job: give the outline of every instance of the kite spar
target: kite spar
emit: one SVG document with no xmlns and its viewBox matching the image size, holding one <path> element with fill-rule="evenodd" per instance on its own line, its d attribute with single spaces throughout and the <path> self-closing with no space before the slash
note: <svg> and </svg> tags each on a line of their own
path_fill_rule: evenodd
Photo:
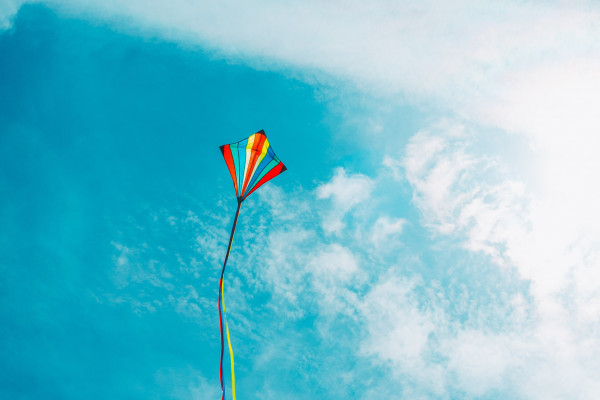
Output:
<svg viewBox="0 0 600 400">
<path fill-rule="evenodd" d="M 263 130 L 261 130 L 245 139 L 235 143 L 220 146 L 221 150 L 234 184 L 238 204 L 222 269 L 219 285 L 219 314 L 221 345 L 220 364 L 220 380 L 222 392 L 222 400 L 225 400 L 225 387 L 223 381 L 223 362 L 224 346 L 223 323 L 224 323 L 231 360 L 232 390 L 232 398 L 236 400 L 235 389 L 234 359 L 226 317 L 224 294 L 224 275 L 227 261 L 229 256 L 236 227 L 242 203 L 245 199 L 262 185 L 286 170 L 284 165 L 275 154 Z"/>
</svg>

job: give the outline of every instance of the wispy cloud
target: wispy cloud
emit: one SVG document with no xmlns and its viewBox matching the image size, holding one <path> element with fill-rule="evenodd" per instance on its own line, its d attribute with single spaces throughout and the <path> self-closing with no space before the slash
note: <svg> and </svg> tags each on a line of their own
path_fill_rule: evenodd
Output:
<svg viewBox="0 0 600 400">
<path fill-rule="evenodd" d="M 473 142 L 474 135 L 465 131 L 464 127 L 460 124 L 444 121 L 428 130 L 420 132 L 410 139 L 403 162 L 406 173 L 406 177 L 413 188 L 413 201 L 424 214 L 424 222 L 441 233 L 464 233 L 466 247 L 474 251 L 483 251 L 495 258 L 498 263 L 502 264 L 501 255 L 504 243 L 522 236 L 527 228 L 527 211 L 528 200 L 523 183 L 502 175 L 502 169 L 499 165 L 499 160 L 491 155 L 478 155 Z"/>
<path fill-rule="evenodd" d="M 434 364 L 428 365 L 425 361 L 429 348 L 430 337 L 436 329 L 436 323 L 435 318 L 428 310 L 424 309 L 414 294 L 415 283 L 409 280 L 396 277 L 390 274 L 374 285 L 361 302 L 360 307 L 367 329 L 367 338 L 363 341 L 361 349 L 365 354 L 374 356 L 378 359 L 391 365 L 396 377 L 407 375 L 416 380 L 418 386 L 426 387 L 426 382 L 430 382 L 430 387 L 436 395 L 441 395 L 445 390 L 443 368 Z"/>
<path fill-rule="evenodd" d="M 286 317 L 279 322 L 287 326 L 308 315 L 316 318 L 317 331 L 305 339 L 285 344 L 301 355 L 303 346 L 318 346 L 328 343 L 328 352 L 340 352 L 357 365 L 373 363 L 387 378 L 375 381 L 360 390 L 366 398 L 387 388 L 394 388 L 392 392 L 424 398 L 447 398 L 450 393 L 458 391 L 466 396 L 480 396 L 495 390 L 506 391 L 508 385 L 521 385 L 518 390 L 522 393 L 528 390 L 515 372 L 522 368 L 539 368 L 535 343 L 536 326 L 529 317 L 530 304 L 526 297 L 513 288 L 513 294 L 504 293 L 510 283 L 495 280 L 499 298 L 484 307 L 475 287 L 485 280 L 485 270 L 455 267 L 454 276 L 458 279 L 466 274 L 477 275 L 471 287 L 466 279 L 446 286 L 419 274 L 407 274 L 407 265 L 397 265 L 398 252 L 381 255 L 380 247 L 402 239 L 402 228 L 407 220 L 374 215 L 370 218 L 350 218 L 349 227 L 333 237 L 321 228 L 320 217 L 338 208 L 334 201 L 318 203 L 320 207 L 297 207 L 298 197 L 311 201 L 305 196 L 286 196 L 279 192 L 274 210 L 289 208 L 294 216 L 277 229 L 265 220 L 264 239 L 254 240 L 246 262 L 259 267 L 244 272 L 244 278 L 254 287 L 271 293 L 272 312 Z M 254 220 L 272 218 L 269 207 L 249 208 L 245 217 Z M 442 214 L 451 221 L 474 199 L 468 198 Z M 385 181 L 377 177 L 360 176 L 362 181 L 368 181 L 373 191 L 380 190 Z M 474 229 L 454 221 L 457 230 L 442 233 L 467 235 Z M 467 135 L 451 135 L 443 140 L 462 139 L 461 151 L 468 155 Z M 362 240 L 355 235 L 357 231 L 371 232 L 378 236 L 375 242 Z M 487 189 L 474 193 L 475 197 L 482 196 L 492 209 L 496 206 Z M 283 360 L 269 348 L 265 348 L 260 360 Z M 447 186 L 446 197 L 463 188 L 452 181 Z M 333 188 L 341 175 L 338 171 L 329 181 L 320 187 Z M 466 303 L 466 316 L 456 314 L 456 303 Z M 518 356 L 523 347 L 536 352 L 533 358 Z M 414 263 L 419 261 L 414 249 L 405 249 Z M 439 148 L 452 153 L 454 148 L 450 142 Z M 486 349 L 487 358 L 477 357 L 480 346 Z M 269 330 L 272 323 L 264 320 L 260 330 Z M 427 134 L 421 134 L 414 142 L 425 143 Z M 435 169 L 435 153 L 426 165 Z M 437 229 L 435 212 L 431 217 L 432 229 Z M 248 227 L 240 233 L 243 237 L 254 229 Z M 348 214 L 363 212 L 350 206 Z M 485 163 L 472 155 L 474 164 Z M 331 345 L 332 335 L 338 338 L 337 344 Z M 474 177 L 464 176 L 464 184 Z M 460 170 L 455 176 L 465 175 L 465 171 Z M 318 190 L 312 193 L 317 199 L 320 194 Z M 361 371 L 353 379 L 362 379 Z M 428 169 L 420 169 L 420 173 L 427 174 Z M 495 253 L 493 259 L 504 253 Z M 508 299 L 510 304 L 501 304 Z"/>
<path fill-rule="evenodd" d="M 5 0 L 0 5 L 0 31 L 8 29 L 12 26 L 12 23 L 14 18 L 21 6 L 27 2 L 26 0 Z"/>
<path fill-rule="evenodd" d="M 371 229 L 370 240 L 375 246 L 379 247 L 396 239 L 398 235 L 402 233 L 404 225 L 407 223 L 407 220 L 402 218 L 392 218 L 384 216 L 376 220 Z"/>
<path fill-rule="evenodd" d="M 495 170 L 497 159 L 473 155 L 468 132 L 452 128 L 448 134 L 439 131 L 418 133 L 408 147 L 403 163 L 407 181 L 416 188 L 414 201 L 433 233 L 462 239 L 468 251 L 487 255 L 477 263 L 468 258 L 452 260 L 452 280 L 442 286 L 443 275 L 428 277 L 426 271 L 410 273 L 406 262 L 419 263 L 419 249 L 404 248 L 404 263 L 397 264 L 402 252 L 382 254 L 377 247 L 402 240 L 405 218 L 395 219 L 375 213 L 368 218 L 353 218 L 363 210 L 348 208 L 348 228 L 333 236 L 321 227 L 321 217 L 340 207 L 334 201 L 318 202 L 319 190 L 287 195 L 274 185 L 262 192 L 258 201 L 245 204 L 244 219 L 251 222 L 241 224 L 231 261 L 226 290 L 231 327 L 236 344 L 243 336 L 244 346 L 255 349 L 255 368 L 260 369 L 276 361 L 284 371 L 296 364 L 306 348 L 326 348 L 327 353 L 338 354 L 355 366 L 352 371 L 332 371 L 331 379 L 344 379 L 345 373 L 360 381 L 375 367 L 382 375 L 358 390 L 365 398 L 387 391 L 423 398 L 448 398 L 452 392 L 468 398 L 482 396 L 495 391 L 536 399 L 571 390 L 581 398 L 592 398 L 597 388 L 595 370 L 598 341 L 584 332 L 592 332 L 593 319 L 581 320 L 581 314 L 567 315 L 575 304 L 511 286 L 515 278 L 510 267 L 524 268 L 523 259 L 512 255 L 519 240 L 529 240 L 532 227 L 530 220 L 520 219 L 527 203 L 521 190 L 512 190 Z M 145 269 L 153 278 L 127 272 L 131 285 L 139 284 L 141 296 L 159 279 L 174 283 L 177 291 L 161 286 L 165 305 L 204 324 L 213 321 L 214 291 L 203 285 L 185 283 L 184 276 L 194 269 L 212 285 L 209 269 L 217 275 L 213 259 L 198 256 L 225 246 L 227 218 L 214 215 L 212 228 L 185 210 L 159 213 L 160 231 L 172 229 L 195 246 L 192 254 L 181 255 L 181 268 L 171 262 L 168 276 L 161 276 L 159 268 Z M 134 250 L 136 246 L 115 243 L 115 271 L 133 263 L 147 265 L 157 255 Z M 433 180 L 438 163 L 461 156 L 470 162 L 450 164 L 457 168 L 450 179 Z M 219 246 L 195 241 L 196 230 L 215 229 L 215 239 L 224 242 Z M 552 381 L 559 365 L 569 365 L 570 378 L 577 386 Z M 368 182 L 374 193 L 387 183 L 378 176 L 359 176 L 361 182 Z M 506 267 L 500 280 L 486 276 L 493 262 Z M 314 330 L 296 330 L 296 323 L 314 317 Z M 293 357 L 284 357 L 272 349 L 273 342 L 285 347 Z M 321 187 L 334 188 L 342 175 L 339 171 Z M 380 235 L 372 242 L 356 237 L 356 231 Z M 265 392 L 280 393 L 277 383 L 268 381 Z M 481 283 L 494 297 L 486 298 L 476 293 Z M 583 296 L 578 306 L 595 304 Z M 435 244 L 423 251 L 440 254 Z M 511 192 L 510 202 L 497 192 Z M 426 188 L 438 184 L 444 188 L 440 191 Z M 439 204 L 452 204 L 436 213 Z M 152 248 L 146 235 L 143 248 Z M 327 387 L 331 382 L 323 375 L 322 384 Z M 584 293 L 593 296 L 593 284 Z M 477 204 L 476 212 L 465 212 Z M 222 209 L 223 217 L 233 211 Z M 356 176 L 343 174 L 345 180 Z M 588 307 L 587 315 L 596 316 Z M 529 276 L 537 286 L 535 275 Z M 252 246 L 241 245 L 249 240 Z"/>
<path fill-rule="evenodd" d="M 369 199 L 373 186 L 371 179 L 364 175 L 360 174 L 347 175 L 345 170 L 341 167 L 336 169 L 335 174 L 332 180 L 317 187 L 316 191 L 318 199 L 331 199 L 333 206 L 330 213 L 324 219 L 322 225 L 324 230 L 329 233 L 338 232 L 345 227 L 343 220 L 344 216 L 355 206 Z"/>
<path fill-rule="evenodd" d="M 468 250 L 487 253 L 494 262 L 501 266 L 517 268 L 521 277 L 530 281 L 536 319 L 531 321 L 524 330 L 509 336 L 466 331 L 450 340 L 451 348 L 449 370 L 456 369 L 455 373 L 460 385 L 474 395 L 481 394 L 479 386 L 485 384 L 487 388 L 500 384 L 496 379 L 503 374 L 517 383 L 520 390 L 530 398 L 544 398 L 537 393 L 560 393 L 568 387 L 552 382 L 553 370 L 564 361 L 573 367 L 570 379 L 580 382 L 577 390 L 581 398 L 592 398 L 597 389 L 593 378 L 587 373 L 573 372 L 587 370 L 589 361 L 583 354 L 591 348 L 598 349 L 600 344 L 588 332 L 598 326 L 598 314 L 586 310 L 597 309 L 600 299 L 592 294 L 591 287 L 598 293 L 597 285 L 584 285 L 581 280 L 583 276 L 591 277 L 597 265 L 600 243 L 575 217 L 566 235 L 555 228 L 566 226 L 556 221 L 556 199 L 527 189 L 523 183 L 513 179 L 502 167 L 502 160 L 479 153 L 474 147 L 472 134 L 457 134 L 456 126 L 443 125 L 442 131 L 422 132 L 414 136 L 407 147 L 404 162 L 407 177 L 414 189 L 414 202 L 422 211 L 426 223 L 440 233 L 461 239 Z M 462 359 L 475 350 L 471 346 L 496 352 L 485 358 L 491 363 L 488 370 L 497 372 L 487 377 L 479 374 L 475 357 L 469 361 Z M 535 378 L 526 381 L 514 375 L 515 369 L 534 368 L 537 372 Z M 558 348 L 563 349 L 550 355 L 541 356 L 546 348 Z M 527 351 L 528 357 L 515 356 L 519 351 Z M 452 343 L 463 338 L 465 343 Z M 468 380 L 468 389 L 463 383 Z"/>
</svg>

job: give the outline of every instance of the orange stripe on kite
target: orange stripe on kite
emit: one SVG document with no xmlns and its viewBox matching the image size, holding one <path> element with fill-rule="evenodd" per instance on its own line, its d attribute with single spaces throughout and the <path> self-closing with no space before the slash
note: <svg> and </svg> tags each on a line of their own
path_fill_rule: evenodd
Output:
<svg viewBox="0 0 600 400">
<path fill-rule="evenodd" d="M 230 147 L 229 145 L 224 145 L 220 147 L 224 157 L 226 163 L 234 184 L 234 186 L 236 193 L 236 197 L 239 197 L 238 187 L 237 182 L 237 178 L 235 169 L 235 165 L 233 159 Z"/>
<path fill-rule="evenodd" d="M 244 196 L 244 199 L 248 197 L 250 194 L 256 190 L 262 185 L 278 175 L 283 172 L 287 169 L 284 164 L 281 162 L 272 169 L 254 186 L 254 187 L 249 193 Z"/>
<path fill-rule="evenodd" d="M 254 171 L 254 167 L 262 151 L 265 141 L 266 137 L 261 131 L 255 134 L 254 141 L 251 150 L 251 158 L 249 162 L 242 190 L 242 194 L 244 193 L 251 178 L 252 172 Z"/>
</svg>

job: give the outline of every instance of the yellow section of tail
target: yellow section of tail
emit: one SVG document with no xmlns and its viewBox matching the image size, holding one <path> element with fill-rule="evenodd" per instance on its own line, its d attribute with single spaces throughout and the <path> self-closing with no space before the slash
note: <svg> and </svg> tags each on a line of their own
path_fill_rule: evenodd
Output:
<svg viewBox="0 0 600 400">
<path fill-rule="evenodd" d="M 231 364 L 232 386 L 232 396 L 233 400 L 236 400 L 235 384 L 234 361 L 234 356 L 231 343 L 229 331 L 227 322 L 226 317 L 226 313 L 224 295 L 224 282 L 222 282 L 221 289 L 221 294 L 223 311 L 225 316 L 226 332 L 227 338 L 230 354 Z"/>
</svg>

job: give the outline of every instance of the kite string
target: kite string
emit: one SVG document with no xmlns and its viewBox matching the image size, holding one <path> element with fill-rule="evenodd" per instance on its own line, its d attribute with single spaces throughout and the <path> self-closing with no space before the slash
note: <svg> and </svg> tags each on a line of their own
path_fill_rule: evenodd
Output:
<svg viewBox="0 0 600 400">
<path fill-rule="evenodd" d="M 225 400 L 225 390 L 223 380 L 223 373 L 222 368 L 223 362 L 224 348 L 223 325 L 223 320 L 221 310 L 221 305 L 223 305 L 223 312 L 224 310 L 224 274 L 227 262 L 230 252 L 240 210 L 242 201 L 238 197 L 238 205 L 235 216 L 227 250 L 222 269 L 219 285 L 219 301 L 218 305 L 219 311 L 220 335 L 221 342 L 220 365 L 219 373 L 222 392 L 222 400 Z M 233 396 L 234 400 L 235 400 L 234 375 L 233 370 L 233 354 L 230 341 L 228 328 L 226 320 L 225 320 L 227 336 L 230 350 L 232 364 Z"/>
</svg>

